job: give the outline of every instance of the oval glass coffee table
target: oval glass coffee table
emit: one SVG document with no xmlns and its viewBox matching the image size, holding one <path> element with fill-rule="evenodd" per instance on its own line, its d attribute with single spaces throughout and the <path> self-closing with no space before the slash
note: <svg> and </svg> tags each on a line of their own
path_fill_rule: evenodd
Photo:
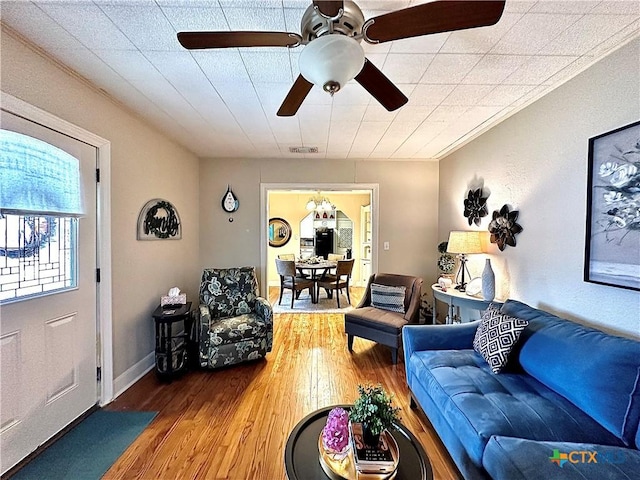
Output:
<svg viewBox="0 0 640 480">
<path fill-rule="evenodd" d="M 328 414 L 331 409 L 337 407 L 348 409 L 351 405 L 335 405 L 318 410 L 310 414 L 299 422 L 289 435 L 285 449 L 284 463 L 288 480 L 324 480 L 331 479 L 322 468 L 319 458 L 318 439 L 327 419 Z M 398 422 L 389 431 L 398 444 L 400 454 L 399 465 L 394 477 L 389 477 L 395 480 L 433 480 L 433 472 L 427 454 L 414 435 L 404 426 Z"/>
</svg>

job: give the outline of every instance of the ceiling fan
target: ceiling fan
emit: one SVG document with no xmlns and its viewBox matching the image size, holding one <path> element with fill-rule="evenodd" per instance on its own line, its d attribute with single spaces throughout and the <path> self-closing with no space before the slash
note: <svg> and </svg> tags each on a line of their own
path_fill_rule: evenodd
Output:
<svg viewBox="0 0 640 480">
<path fill-rule="evenodd" d="M 294 47 L 306 45 L 299 58 L 300 74 L 277 112 L 278 116 L 294 116 L 315 83 L 332 95 L 343 87 L 349 80 L 354 79 L 389 111 L 397 110 L 408 101 L 407 97 L 376 67 L 366 58 L 360 44 L 362 40 L 372 44 L 437 33 L 492 25 L 498 22 L 504 9 L 505 1 L 439 0 L 402 9 L 365 20 L 362 11 L 352 0 L 314 0 L 302 16 L 301 33 L 258 31 L 178 32 L 177 36 L 180 43 L 185 49 L 199 49 L 241 47 Z"/>
</svg>

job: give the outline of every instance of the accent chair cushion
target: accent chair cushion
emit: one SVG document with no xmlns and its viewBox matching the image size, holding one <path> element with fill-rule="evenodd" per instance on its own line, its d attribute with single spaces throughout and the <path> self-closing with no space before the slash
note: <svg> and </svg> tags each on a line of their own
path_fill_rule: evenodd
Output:
<svg viewBox="0 0 640 480">
<path fill-rule="evenodd" d="M 481 321 L 477 329 L 473 344 L 474 350 L 481 354 L 488 364 L 493 372 L 497 375 L 504 368 L 508 361 L 510 353 L 525 327 L 529 324 L 527 321 L 501 313 L 497 308 L 490 306 L 483 314 Z"/>
<path fill-rule="evenodd" d="M 405 301 L 406 288 L 403 286 L 390 286 L 373 283 L 371 285 L 371 303 L 373 307 L 393 312 L 405 313 L 404 303 Z"/>
</svg>

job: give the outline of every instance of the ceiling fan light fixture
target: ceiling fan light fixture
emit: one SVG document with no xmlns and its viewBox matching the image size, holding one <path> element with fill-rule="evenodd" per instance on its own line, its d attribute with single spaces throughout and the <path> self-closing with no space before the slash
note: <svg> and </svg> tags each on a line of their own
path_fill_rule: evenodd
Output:
<svg viewBox="0 0 640 480">
<path fill-rule="evenodd" d="M 340 34 L 328 34 L 314 40 L 307 45 L 301 53 L 299 59 L 299 68 L 303 77 L 310 82 L 322 88 L 332 95 L 343 87 L 346 83 L 354 78 L 363 68 L 365 59 L 363 49 L 356 39 Z"/>
</svg>

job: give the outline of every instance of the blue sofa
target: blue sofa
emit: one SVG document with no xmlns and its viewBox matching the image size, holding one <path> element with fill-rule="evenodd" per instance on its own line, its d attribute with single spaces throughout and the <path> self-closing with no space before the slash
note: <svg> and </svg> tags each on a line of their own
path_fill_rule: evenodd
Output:
<svg viewBox="0 0 640 480">
<path fill-rule="evenodd" d="M 416 402 L 432 424 L 465 479 L 631 479 L 640 477 L 640 342 L 615 336 L 562 319 L 514 300 L 508 300 L 501 308 L 502 313 L 530 321 L 509 357 L 509 363 L 500 374 L 494 374 L 481 355 L 474 351 L 472 344 L 479 321 L 454 325 L 420 325 L 403 327 L 403 336 L 406 376 L 414 407 Z"/>
</svg>

